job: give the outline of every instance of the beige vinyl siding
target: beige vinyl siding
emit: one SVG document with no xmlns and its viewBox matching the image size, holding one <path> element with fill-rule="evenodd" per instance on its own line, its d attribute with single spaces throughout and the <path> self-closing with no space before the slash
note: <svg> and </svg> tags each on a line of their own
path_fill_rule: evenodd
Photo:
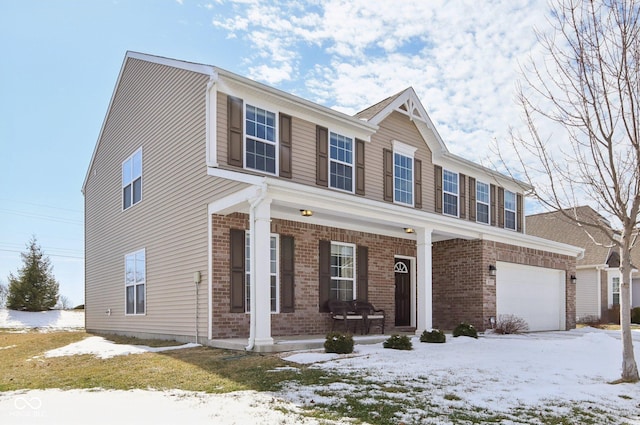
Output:
<svg viewBox="0 0 640 425">
<path fill-rule="evenodd" d="M 435 212 L 434 195 L 434 173 L 432 161 L 432 154 L 416 127 L 407 116 L 397 112 L 392 113 L 380 123 L 380 128 L 372 137 L 372 141 L 365 146 L 366 169 L 365 171 L 366 197 L 380 201 L 384 201 L 383 160 L 383 149 L 393 149 L 393 139 L 416 148 L 415 158 L 422 161 L 422 194 L 423 210 L 430 212 Z"/>
<path fill-rule="evenodd" d="M 217 91 L 216 113 L 217 117 L 216 118 L 216 144 L 217 162 L 220 167 L 226 167 L 228 164 L 227 151 L 228 153 L 228 122 L 227 99 L 227 95 Z"/>
<path fill-rule="evenodd" d="M 292 160 L 293 180 L 299 183 L 316 186 L 316 124 L 300 119 L 294 117 L 292 123 L 292 138 L 293 142 L 292 153 Z"/>
<path fill-rule="evenodd" d="M 586 317 L 591 316 L 600 317 L 600 307 L 598 304 L 598 294 L 599 290 L 598 283 L 598 272 L 595 268 L 593 269 L 578 270 L 576 273 L 576 318 L 578 321 Z"/>
<path fill-rule="evenodd" d="M 207 205 L 220 193 L 228 192 L 231 184 L 207 176 L 205 152 L 205 92 L 208 76 L 129 58 L 125 66 L 107 118 L 85 189 L 86 301 L 86 325 L 88 330 L 97 330 L 193 336 L 195 332 L 195 289 L 193 273 L 200 270 L 202 277 L 198 296 L 199 315 L 199 336 L 207 335 L 207 302 L 208 236 Z M 142 248 L 146 249 L 146 315 L 125 316 L 124 255 Z M 123 161 L 142 146 L 142 201 L 122 212 L 121 165 Z"/>
</svg>

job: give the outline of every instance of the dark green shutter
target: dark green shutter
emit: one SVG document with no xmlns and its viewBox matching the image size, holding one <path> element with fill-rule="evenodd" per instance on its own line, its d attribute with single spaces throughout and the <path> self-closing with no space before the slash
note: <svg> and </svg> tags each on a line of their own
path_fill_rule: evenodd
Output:
<svg viewBox="0 0 640 425">
<path fill-rule="evenodd" d="M 393 152 L 388 149 L 383 149 L 383 165 L 384 171 L 383 175 L 384 195 L 384 200 L 389 202 L 393 202 L 394 198 L 393 187 Z"/>
<path fill-rule="evenodd" d="M 476 182 L 475 178 L 469 177 L 468 181 L 469 181 L 468 188 L 469 186 L 469 221 L 477 221 L 476 212 Z"/>
<path fill-rule="evenodd" d="M 319 243 L 319 312 L 329 312 L 328 303 L 330 295 L 331 273 L 331 242 L 327 240 L 320 240 Z"/>
<path fill-rule="evenodd" d="M 294 266 L 295 262 L 294 257 L 294 238 L 291 236 L 280 236 L 281 250 L 281 275 L 280 277 L 281 303 L 280 309 L 282 313 L 287 313 L 294 312 L 295 308 L 295 301 Z"/>
<path fill-rule="evenodd" d="M 524 211 L 523 204 L 523 197 L 521 194 L 517 194 L 517 212 L 516 216 L 517 224 L 517 231 L 519 232 L 523 232 Z"/>
<path fill-rule="evenodd" d="M 463 173 L 459 173 L 459 206 L 460 204 L 459 218 L 464 219 L 466 218 L 466 177 Z"/>
<path fill-rule="evenodd" d="M 284 114 L 280 114 L 280 139 L 279 156 L 280 154 L 279 173 L 280 177 L 288 178 L 292 178 L 292 120 L 291 116 Z"/>
<path fill-rule="evenodd" d="M 498 227 L 503 228 L 504 228 L 504 188 L 500 187 L 498 189 Z"/>
<path fill-rule="evenodd" d="M 414 159 L 414 204 L 415 208 L 422 209 L 422 169 L 421 160 L 417 159 Z"/>
<path fill-rule="evenodd" d="M 357 294 L 356 299 L 364 301 L 368 301 L 368 247 L 364 246 L 357 246 L 356 256 L 357 278 Z"/>
<path fill-rule="evenodd" d="M 243 103 L 242 99 L 228 96 L 228 114 L 227 118 L 228 122 L 228 146 L 227 159 L 228 165 L 240 167 L 243 167 Z"/>
<path fill-rule="evenodd" d="M 321 186 L 328 187 L 328 132 L 327 128 L 316 126 L 316 151 L 317 155 L 316 166 L 316 184 Z"/>
<path fill-rule="evenodd" d="M 443 209 L 443 175 L 442 166 L 434 166 L 435 188 L 435 213 L 442 213 Z"/>
<path fill-rule="evenodd" d="M 237 313 L 245 313 L 245 235 L 245 230 L 231 229 L 230 232 L 230 281 L 231 285 L 230 290 L 230 311 Z"/>
<path fill-rule="evenodd" d="M 492 227 L 497 225 L 496 214 L 496 201 L 497 197 L 496 192 L 496 186 L 492 184 L 490 186 L 490 190 L 491 216 L 491 223 Z"/>
<path fill-rule="evenodd" d="M 362 140 L 356 139 L 356 155 L 355 159 L 356 165 L 355 182 L 356 180 L 355 193 L 358 195 L 365 195 L 365 142 Z"/>
</svg>

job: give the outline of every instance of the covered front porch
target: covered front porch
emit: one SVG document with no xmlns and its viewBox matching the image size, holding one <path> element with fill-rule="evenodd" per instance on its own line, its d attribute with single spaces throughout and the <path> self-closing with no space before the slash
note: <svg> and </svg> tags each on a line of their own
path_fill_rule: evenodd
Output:
<svg viewBox="0 0 640 425">
<path fill-rule="evenodd" d="M 450 239 L 482 239 L 482 233 L 473 228 L 476 223 L 468 223 L 470 228 L 463 227 L 460 220 L 384 202 L 379 202 L 345 193 L 312 187 L 305 187 L 275 178 L 241 175 L 245 186 L 209 204 L 208 209 L 210 228 L 210 268 L 208 338 L 210 345 L 259 351 L 279 351 L 300 345 L 322 345 L 326 333 L 330 328 L 329 316 L 322 306 L 322 251 L 317 250 L 322 240 L 353 248 L 354 257 L 361 259 L 360 248 L 367 256 L 367 261 L 362 263 L 352 257 L 354 274 L 350 297 L 366 298 L 375 305 L 387 311 L 390 332 L 413 330 L 417 335 L 433 327 L 432 266 L 432 243 Z M 245 263 L 244 276 L 251 284 L 246 286 L 241 300 L 230 289 L 234 265 L 225 262 L 225 257 L 233 257 L 228 247 L 233 229 L 244 231 L 246 235 Z M 287 271 L 285 262 L 274 265 L 274 242 L 283 251 L 287 249 L 282 241 L 290 237 L 293 259 L 290 264 L 293 270 Z M 398 268 L 405 273 L 406 311 L 400 316 L 396 289 Z M 384 336 L 371 335 L 357 338 L 366 341 L 381 341 Z M 230 305 L 244 302 L 244 311 L 230 311 Z M 233 172 L 214 170 L 228 179 Z M 274 278 L 280 283 L 274 288 Z M 323 335 L 317 338 L 303 335 Z"/>
</svg>

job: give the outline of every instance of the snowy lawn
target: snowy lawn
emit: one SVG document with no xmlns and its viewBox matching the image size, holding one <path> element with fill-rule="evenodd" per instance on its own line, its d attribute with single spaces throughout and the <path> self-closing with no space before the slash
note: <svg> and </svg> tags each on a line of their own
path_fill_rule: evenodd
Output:
<svg viewBox="0 0 640 425">
<path fill-rule="evenodd" d="M 283 356 L 289 364 L 272 369 L 270 376 L 318 376 L 312 383 L 307 378 L 285 380 L 282 391 L 239 391 L 223 394 L 178 390 L 157 391 L 144 388 L 129 391 L 101 390 L 37 390 L 0 392 L 0 424 L 79 423 L 114 423 L 162 424 L 166 423 L 257 424 L 343 424 L 351 423 L 400 424 L 500 423 L 505 424 L 640 424 L 640 384 L 607 384 L 619 377 L 621 358 L 619 332 L 586 328 L 567 332 L 554 332 L 515 336 L 487 336 L 477 339 L 448 337 L 447 344 L 424 344 L 413 338 L 413 351 L 399 351 L 382 348 L 382 344 L 357 346 L 354 354 L 341 356 L 319 352 L 290 353 Z M 98 337 L 88 337 L 81 341 L 47 351 L 29 362 L 82 354 L 104 358 L 101 362 L 110 362 L 110 357 L 157 351 L 160 349 L 134 345 L 115 344 Z M 640 331 L 634 331 L 635 357 L 640 360 Z M 0 354 L 19 349 L 11 344 L 0 345 Z M 0 329 L 4 319 L 0 310 Z M 177 347 L 161 347 L 165 350 Z"/>
</svg>

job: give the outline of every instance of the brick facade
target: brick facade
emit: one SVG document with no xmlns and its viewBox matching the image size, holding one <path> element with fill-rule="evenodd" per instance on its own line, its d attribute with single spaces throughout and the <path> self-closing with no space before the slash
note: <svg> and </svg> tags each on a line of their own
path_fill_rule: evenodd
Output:
<svg viewBox="0 0 640 425">
<path fill-rule="evenodd" d="M 318 279 L 319 275 L 318 246 L 320 240 L 351 243 L 368 247 L 369 267 L 368 299 L 377 307 L 384 309 L 387 315 L 388 328 L 392 328 L 395 315 L 394 255 L 416 257 L 415 241 L 367 233 L 314 225 L 301 222 L 273 219 L 271 225 L 272 233 L 293 236 L 295 247 L 295 312 L 271 314 L 272 336 L 304 335 L 323 334 L 330 330 L 331 324 L 327 313 L 319 312 L 319 302 Z M 229 240 L 229 228 L 248 229 L 248 215 L 235 213 L 227 216 L 213 215 L 213 338 L 248 337 L 249 327 L 249 315 L 242 313 L 230 313 Z"/>
<path fill-rule="evenodd" d="M 501 261 L 565 270 L 567 275 L 566 314 L 567 329 L 575 327 L 575 285 L 570 283 L 569 276 L 575 273 L 575 258 L 490 241 L 453 239 L 434 243 L 432 249 L 433 275 L 433 327 L 450 330 L 462 321 L 470 322 L 482 331 L 489 326 L 489 318 L 496 315 L 496 292 L 495 277 L 489 277 L 488 265 Z M 271 314 L 272 336 L 310 335 L 327 333 L 331 325 L 328 314 L 319 312 L 319 283 L 318 245 L 321 239 L 368 246 L 369 268 L 368 299 L 377 307 L 386 310 L 388 330 L 392 333 L 395 316 L 395 277 L 394 272 L 395 256 L 416 257 L 416 243 L 411 240 L 309 224 L 302 222 L 272 219 L 271 233 L 293 236 L 295 247 L 295 312 Z M 229 232 L 230 228 L 247 230 L 248 226 L 248 215 L 236 213 L 225 216 L 212 215 L 213 233 L 213 339 L 248 337 L 249 327 L 249 314 L 230 312 Z"/>
<path fill-rule="evenodd" d="M 566 271 L 566 329 L 575 328 L 575 285 L 570 282 L 570 276 L 575 273 L 575 258 L 527 248 L 490 241 L 453 239 L 434 243 L 432 252 L 433 264 L 433 327 L 450 330 L 463 321 L 470 323 L 481 330 L 488 329 L 490 317 L 496 317 L 496 286 L 495 277 L 490 277 L 488 269 L 490 264 L 494 265 L 499 261 L 562 270 Z"/>
</svg>

